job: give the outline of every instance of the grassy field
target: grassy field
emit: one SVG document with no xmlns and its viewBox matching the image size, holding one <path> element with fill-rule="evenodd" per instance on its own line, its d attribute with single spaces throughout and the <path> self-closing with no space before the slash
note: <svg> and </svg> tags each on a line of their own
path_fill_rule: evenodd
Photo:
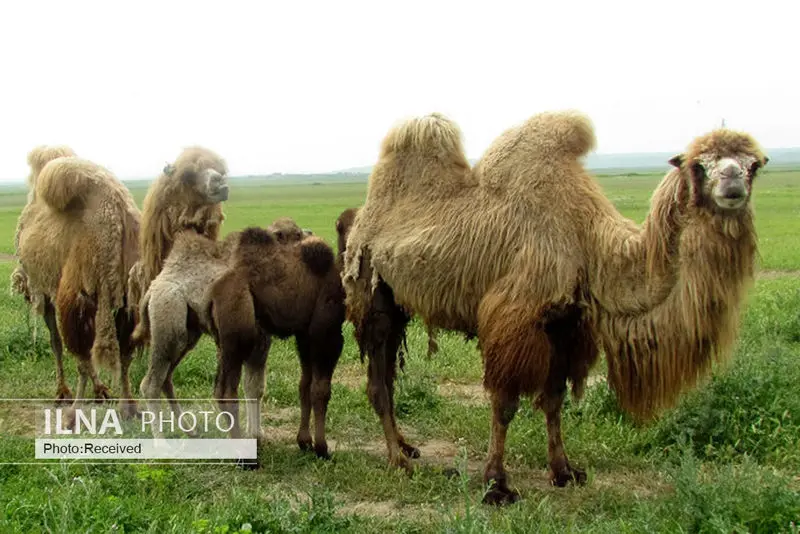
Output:
<svg viewBox="0 0 800 534">
<path fill-rule="evenodd" d="M 328 427 L 333 460 L 326 462 L 299 451 L 293 441 L 300 420 L 297 396 L 299 368 L 291 342 L 274 343 L 269 359 L 263 423 L 269 440 L 261 455 L 263 469 L 250 473 L 227 466 L 84 465 L 66 463 L 44 466 L 0 465 L 0 532 L 196 532 L 200 533 L 271 532 L 645 532 L 798 532 L 800 519 L 800 187 L 800 172 L 766 172 L 758 179 L 754 199 L 761 250 L 761 274 L 752 293 L 733 361 L 659 420 L 640 427 L 620 413 L 600 374 L 593 380 L 583 401 L 567 401 L 564 417 L 565 442 L 572 462 L 589 470 L 586 487 L 552 488 L 547 482 L 544 416 L 524 403 L 508 434 L 507 464 L 512 484 L 522 492 L 523 501 L 504 510 L 481 506 L 483 462 L 489 441 L 490 408 L 481 387 L 480 353 L 459 335 L 442 334 L 439 353 L 429 360 L 425 355 L 427 340 L 419 324 L 411 324 L 406 372 L 399 375 L 396 398 L 399 424 L 412 443 L 419 445 L 423 456 L 413 477 L 387 467 L 382 431 L 365 395 L 365 373 L 348 324 L 344 352 L 334 377 Z M 226 232 L 287 215 L 334 243 L 334 220 L 342 209 L 360 204 L 364 194 L 364 183 L 247 185 L 235 182 L 226 209 Z M 21 300 L 0 291 L 0 397 L 49 398 L 55 393 L 54 366 L 42 321 L 29 316 Z M 180 397 L 210 397 L 216 362 L 212 343 L 205 339 L 175 372 L 175 386 Z M 608 196 L 625 215 L 641 222 L 659 175 L 600 177 Z M 26 194 L 20 189 L 0 188 L 0 259 L 13 251 L 14 224 Z M 26 446 L 6 435 L 0 443 L 0 461 L 25 458 Z M 14 264 L 7 256 L 0 263 L 0 280 L 7 281 Z M 137 388 L 147 364 L 139 358 L 131 371 Z M 66 365 L 73 385 L 77 374 L 70 358 Z M 459 477 L 445 476 L 451 467 L 459 469 Z M 133 187 L 139 204 L 145 190 Z"/>
</svg>

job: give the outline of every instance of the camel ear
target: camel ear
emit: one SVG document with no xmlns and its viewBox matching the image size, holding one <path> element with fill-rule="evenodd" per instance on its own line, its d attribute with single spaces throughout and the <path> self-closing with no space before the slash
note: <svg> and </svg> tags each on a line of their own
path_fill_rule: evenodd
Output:
<svg viewBox="0 0 800 534">
<path fill-rule="evenodd" d="M 163 173 L 167 176 L 171 176 L 174 172 L 175 171 L 175 167 L 171 164 L 167 163 L 163 169 Z"/>
<path fill-rule="evenodd" d="M 681 168 L 681 166 L 684 160 L 684 154 L 678 154 L 673 157 L 669 160 L 668 161 L 669 164 L 677 168 Z"/>
</svg>

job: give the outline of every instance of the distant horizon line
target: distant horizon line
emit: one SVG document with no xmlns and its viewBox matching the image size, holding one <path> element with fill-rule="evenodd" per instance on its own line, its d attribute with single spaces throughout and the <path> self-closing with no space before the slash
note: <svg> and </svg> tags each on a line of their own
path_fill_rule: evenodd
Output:
<svg viewBox="0 0 800 534">
<path fill-rule="evenodd" d="M 591 152 L 586 157 L 588 170 L 602 170 L 606 169 L 615 170 L 652 170 L 668 167 L 668 159 L 676 154 L 670 151 L 660 151 L 656 152 Z M 234 178 L 282 176 L 318 176 L 344 174 L 368 174 L 374 163 L 341 168 L 337 170 L 319 171 L 294 171 L 242 172 L 228 175 Z M 604 165 L 598 166 L 598 162 L 593 162 L 587 160 L 599 158 L 605 159 L 613 157 L 622 158 L 644 157 L 653 158 L 653 161 L 645 164 L 615 165 Z M 790 147 L 773 147 L 764 149 L 767 154 L 771 152 L 797 152 L 797 161 L 785 162 L 800 164 L 800 145 Z M 116 176 L 122 181 L 142 181 L 155 179 L 160 173 L 147 176 Z M 25 183 L 27 177 L 15 178 L 4 178 L 0 178 L 0 184 L 20 184 Z M 468 158 L 469 163 L 473 164 L 480 158 Z M 664 162 L 656 161 L 656 157 L 665 157 Z M 776 162 L 777 164 L 781 164 L 780 160 Z"/>
</svg>

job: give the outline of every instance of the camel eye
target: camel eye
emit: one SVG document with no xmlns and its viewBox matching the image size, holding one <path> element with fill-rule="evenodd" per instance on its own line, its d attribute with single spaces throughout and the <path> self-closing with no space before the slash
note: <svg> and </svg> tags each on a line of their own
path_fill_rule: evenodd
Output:
<svg viewBox="0 0 800 534">
<path fill-rule="evenodd" d="M 696 161 L 691 167 L 693 175 L 698 179 L 704 180 L 707 178 L 706 171 L 702 164 Z"/>
</svg>

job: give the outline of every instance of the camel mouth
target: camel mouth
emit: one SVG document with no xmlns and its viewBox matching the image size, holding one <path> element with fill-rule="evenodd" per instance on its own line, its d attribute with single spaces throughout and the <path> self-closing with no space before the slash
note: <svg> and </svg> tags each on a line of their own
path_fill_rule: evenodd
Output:
<svg viewBox="0 0 800 534">
<path fill-rule="evenodd" d="M 217 202 L 222 202 L 227 200 L 229 195 L 229 187 L 227 186 L 223 186 L 218 189 L 216 195 L 214 195 L 214 200 Z"/>
<path fill-rule="evenodd" d="M 723 209 L 728 210 L 737 210 L 742 208 L 747 202 L 747 198 L 743 195 L 731 196 L 715 196 L 714 199 L 717 206 Z"/>
</svg>

